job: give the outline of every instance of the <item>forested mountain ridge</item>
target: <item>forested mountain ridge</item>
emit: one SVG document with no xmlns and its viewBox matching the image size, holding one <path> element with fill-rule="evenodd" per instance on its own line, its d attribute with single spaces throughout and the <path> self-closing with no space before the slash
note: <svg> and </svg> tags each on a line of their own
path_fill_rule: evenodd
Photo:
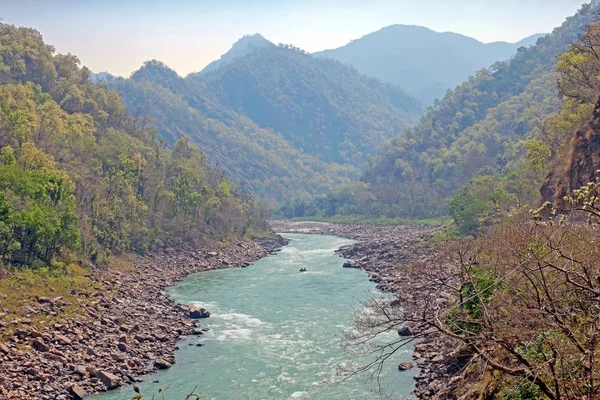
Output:
<svg viewBox="0 0 600 400">
<path fill-rule="evenodd" d="M 374 164 L 363 176 L 360 183 L 344 188 L 322 200 L 321 208 L 325 214 L 344 214 L 391 218 L 404 217 L 429 217 L 449 213 L 456 219 L 470 222 L 463 225 L 464 231 L 470 231 L 517 207 L 534 203 L 539 200 L 539 190 L 549 161 L 563 151 L 573 128 L 573 121 L 577 121 L 590 108 L 579 108 L 566 116 L 550 117 L 562 109 L 556 83 L 557 55 L 568 50 L 571 43 L 576 43 L 589 25 L 596 21 L 599 3 L 594 1 L 583 6 L 577 14 L 569 18 L 549 35 L 538 40 L 537 46 L 522 49 L 509 61 L 496 63 L 492 68 L 482 70 L 432 105 L 416 127 L 410 128 L 381 148 Z"/>
<path fill-rule="evenodd" d="M 169 151 L 160 142 L 152 125 L 144 118 L 134 118 L 127 111 L 118 94 L 92 82 L 90 71 L 79 66 L 79 60 L 73 55 L 54 54 L 54 48 L 44 43 L 41 35 L 36 30 L 0 24 L 0 204 L 0 262 L 34 266 L 45 266 L 76 251 L 98 263 L 105 262 L 107 254 L 131 251 L 143 253 L 151 249 L 197 242 L 208 236 L 224 240 L 253 232 L 266 233 L 266 211 L 224 177 L 222 171 L 210 168 L 198 148 L 185 138 L 179 139 Z"/>
<path fill-rule="evenodd" d="M 360 72 L 378 79 L 398 85 L 427 104 L 431 103 L 436 98 L 441 98 L 447 90 L 454 87 L 482 68 L 486 68 L 495 62 L 505 60 L 514 55 L 519 47 L 533 45 L 543 34 L 535 34 L 516 43 L 498 42 L 484 43 L 466 36 L 450 32 L 437 32 L 421 26 L 403 25 L 391 25 L 357 39 L 342 47 L 313 53 L 314 57 L 328 57 L 352 65 Z"/>
<path fill-rule="evenodd" d="M 147 63 L 129 79 L 116 79 L 108 81 L 111 87 L 119 91 L 129 109 L 153 117 L 162 138 L 171 144 L 179 138 L 187 135 L 201 146 L 210 163 L 215 164 L 243 184 L 246 189 L 265 199 L 275 201 L 296 196 L 311 196 L 315 193 L 323 193 L 338 184 L 350 182 L 351 178 L 358 178 L 358 169 L 334 164 L 327 164 L 290 146 L 281 135 L 271 130 L 261 128 L 248 118 L 243 117 L 211 100 L 201 85 L 185 80 L 161 63 L 154 61 Z"/>
<path fill-rule="evenodd" d="M 315 59 L 301 50 L 287 46 L 271 46 L 258 49 L 210 74 L 191 74 L 186 79 L 206 86 L 211 94 L 220 104 L 250 118 L 260 126 L 280 132 L 294 146 L 328 161 L 343 162 L 356 166 L 388 139 L 394 136 L 405 126 L 416 121 L 415 115 L 421 112 L 421 105 L 399 88 L 362 75 L 352 68 L 331 60 Z"/>
<path fill-rule="evenodd" d="M 183 79 L 159 61 L 148 62 L 128 79 L 109 79 L 109 85 L 119 91 L 130 111 L 154 117 L 161 136 L 170 143 L 183 135 L 188 135 L 201 146 L 209 162 L 219 165 L 232 177 L 263 198 L 276 202 L 298 197 L 309 197 L 325 193 L 337 185 L 347 183 L 359 176 L 359 171 L 378 146 L 416 120 L 421 108 L 419 102 L 404 93 L 401 89 L 363 76 L 350 67 L 328 60 L 317 60 L 290 46 L 264 46 L 221 66 L 213 72 L 193 74 Z"/>
</svg>

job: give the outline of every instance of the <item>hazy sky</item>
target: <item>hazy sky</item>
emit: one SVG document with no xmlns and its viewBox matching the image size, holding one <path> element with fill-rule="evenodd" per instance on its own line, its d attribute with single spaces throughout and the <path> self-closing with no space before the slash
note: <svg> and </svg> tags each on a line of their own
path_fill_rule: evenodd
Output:
<svg viewBox="0 0 600 400">
<path fill-rule="evenodd" d="M 483 42 L 500 41 L 515 42 L 534 33 L 549 32 L 578 10 L 584 0 L 311 0 L 178 0 L 168 1 L 146 0 L 0 0 L 0 17 L 7 23 L 34 27 L 42 33 L 47 43 L 54 45 L 58 52 L 78 55 L 82 62 L 94 72 L 107 71 L 114 74 L 126 76 L 140 67 L 143 61 L 154 59 L 161 60 L 182 75 L 199 70 L 228 50 L 233 42 L 245 34 L 260 33 L 274 43 L 289 43 L 311 52 L 342 46 L 352 40 L 391 24 L 409 24 L 425 26 L 437 31 L 451 31 L 473 37 Z"/>
</svg>

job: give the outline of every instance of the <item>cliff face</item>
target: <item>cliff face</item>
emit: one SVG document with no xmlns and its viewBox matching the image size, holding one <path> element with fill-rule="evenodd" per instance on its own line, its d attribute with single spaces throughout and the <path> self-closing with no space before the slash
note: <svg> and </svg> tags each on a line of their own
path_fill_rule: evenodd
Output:
<svg viewBox="0 0 600 400">
<path fill-rule="evenodd" d="M 577 189 L 589 182 L 594 180 L 597 175 L 596 171 L 600 169 L 600 98 L 594 109 L 591 119 L 578 130 L 571 142 L 568 154 L 559 160 L 555 166 L 546 177 L 543 185 L 541 191 L 544 201 L 549 201 L 559 206 L 562 204 L 564 196 L 572 194 L 573 190 Z"/>
</svg>

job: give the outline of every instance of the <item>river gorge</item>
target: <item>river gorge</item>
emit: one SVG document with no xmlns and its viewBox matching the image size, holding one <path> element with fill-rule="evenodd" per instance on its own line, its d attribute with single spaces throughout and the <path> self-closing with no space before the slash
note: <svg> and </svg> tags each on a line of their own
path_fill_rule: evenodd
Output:
<svg viewBox="0 0 600 400">
<path fill-rule="evenodd" d="M 147 397 L 164 387 L 166 399 L 182 399 L 194 389 L 204 399 L 296 399 L 370 399 L 379 397 L 379 388 L 376 382 L 366 382 L 366 376 L 355 376 L 346 380 L 339 372 L 340 367 L 364 364 L 369 359 L 353 359 L 342 347 L 345 331 L 351 327 L 353 315 L 361 310 L 363 302 L 373 296 L 381 296 L 364 271 L 357 269 L 342 269 L 345 260 L 333 252 L 341 247 L 355 242 L 341 237 L 293 233 L 283 235 L 291 241 L 278 253 L 262 259 L 250 267 L 207 271 L 192 275 L 169 290 L 170 296 L 178 303 L 206 307 L 213 315 L 201 321 L 203 328 L 210 328 L 203 335 L 189 336 L 180 342 L 175 358 L 176 362 L 170 369 L 146 376 L 139 387 Z M 412 351 L 407 347 L 386 364 L 380 379 L 381 389 L 384 394 L 394 393 L 392 398 L 407 398 L 414 389 L 413 377 L 418 369 L 400 372 L 397 363 L 410 360 Z M 135 394 L 130 386 L 94 397 L 99 400 L 129 399 Z"/>
</svg>

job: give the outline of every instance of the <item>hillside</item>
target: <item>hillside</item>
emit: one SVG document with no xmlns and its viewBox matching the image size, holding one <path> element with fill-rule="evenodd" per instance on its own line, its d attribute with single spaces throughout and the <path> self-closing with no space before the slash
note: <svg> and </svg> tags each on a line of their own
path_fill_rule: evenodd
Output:
<svg viewBox="0 0 600 400">
<path fill-rule="evenodd" d="M 129 110 L 153 117 L 160 134 L 169 144 L 186 134 L 200 145 L 210 163 L 219 165 L 234 179 L 243 183 L 248 189 L 266 199 L 276 201 L 297 197 L 309 197 L 326 192 L 337 185 L 350 182 L 377 147 L 415 121 L 421 109 L 420 104 L 398 88 L 361 75 L 351 68 L 330 60 L 316 60 L 296 49 L 287 47 L 265 46 L 220 66 L 215 72 L 195 74 L 182 78 L 163 64 L 155 61 L 148 62 L 130 78 L 109 80 L 109 85 L 120 92 Z M 232 51 L 237 54 L 236 44 Z"/>
<path fill-rule="evenodd" d="M 496 63 L 492 69 L 484 69 L 433 104 L 417 126 L 408 129 L 381 148 L 374 164 L 363 176 L 360 183 L 331 194 L 320 206 L 325 213 L 331 213 L 393 218 L 404 217 L 428 217 L 450 213 L 467 233 L 480 226 L 491 223 L 501 215 L 519 206 L 536 203 L 539 198 L 539 191 L 548 162 L 564 150 L 566 134 L 572 123 L 559 117 L 547 119 L 562 108 L 556 86 L 556 55 L 569 49 L 569 45 L 577 41 L 587 25 L 595 20 L 599 2 L 592 2 L 547 36 L 539 40 L 536 46 L 521 49 L 511 61 Z"/>
<path fill-rule="evenodd" d="M 63 261 L 72 262 L 74 254 L 104 265 L 109 254 L 128 252 L 144 253 L 150 250 L 195 243 L 208 237 L 224 240 L 253 232 L 261 234 L 267 231 L 264 209 L 242 193 L 217 169 L 210 168 L 198 148 L 186 139 L 177 140 L 169 151 L 161 145 L 151 124 L 128 114 L 118 94 L 92 82 L 90 70 L 79 67 L 79 60 L 73 55 L 55 55 L 53 47 L 45 44 L 38 31 L 0 23 L 0 182 L 3 189 L 0 193 L 0 244 L 2 264 L 47 268 Z"/>
<path fill-rule="evenodd" d="M 441 98 L 447 90 L 453 88 L 480 69 L 488 67 L 498 61 L 506 60 L 515 54 L 518 48 L 534 44 L 543 34 L 533 35 L 516 43 L 497 42 L 483 43 L 475 39 L 459 34 L 448 32 L 439 33 L 424 27 L 407 25 L 392 25 L 357 39 L 342 47 L 314 53 L 314 57 L 328 57 L 352 65 L 362 73 L 399 86 L 414 95 L 426 104 L 430 103 L 436 98 Z"/>
<path fill-rule="evenodd" d="M 294 146 L 327 161 L 342 162 L 357 166 L 380 145 L 410 123 L 416 122 L 415 115 L 422 111 L 419 103 L 398 88 L 361 75 L 353 69 L 334 61 L 314 59 L 298 49 L 271 46 L 261 48 L 210 74 L 191 74 L 187 80 L 204 85 L 218 103 L 251 119 L 260 126 L 280 133 Z"/>
<path fill-rule="evenodd" d="M 213 72 L 225 65 L 232 63 L 237 59 L 253 52 L 263 47 L 272 47 L 274 45 L 259 34 L 254 34 L 252 35 L 246 35 L 233 44 L 232 48 L 226 53 L 222 55 L 219 59 L 212 62 L 201 71 L 201 74 Z"/>
</svg>

